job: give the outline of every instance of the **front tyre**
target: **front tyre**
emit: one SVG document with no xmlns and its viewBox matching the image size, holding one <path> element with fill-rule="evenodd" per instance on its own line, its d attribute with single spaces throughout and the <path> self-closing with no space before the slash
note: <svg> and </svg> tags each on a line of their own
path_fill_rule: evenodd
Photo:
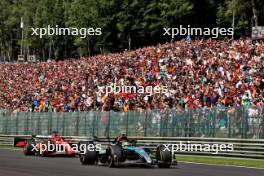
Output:
<svg viewBox="0 0 264 176">
<path fill-rule="evenodd" d="M 118 166 L 119 162 L 123 160 L 123 152 L 122 147 L 118 145 L 113 145 L 115 146 L 109 146 L 108 151 L 108 156 L 107 163 L 109 168 L 115 167 Z"/>
<path fill-rule="evenodd" d="M 160 145 L 157 147 L 156 154 L 156 158 L 158 162 L 158 167 L 161 168 L 170 168 L 170 167 L 172 163 L 172 155 L 171 151 L 166 150 L 164 145 Z"/>
</svg>

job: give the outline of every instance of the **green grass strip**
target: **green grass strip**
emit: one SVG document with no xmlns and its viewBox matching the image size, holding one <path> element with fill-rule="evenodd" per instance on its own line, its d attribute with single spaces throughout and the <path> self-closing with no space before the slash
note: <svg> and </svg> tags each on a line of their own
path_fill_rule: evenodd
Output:
<svg viewBox="0 0 264 176">
<path fill-rule="evenodd" d="M 14 147 L 7 145 L 0 145 L 0 149 L 4 149 L 17 150 L 21 150 L 21 152 L 23 148 L 21 147 Z"/>
<path fill-rule="evenodd" d="M 210 156 L 203 156 L 185 155 L 176 155 L 177 161 L 181 162 L 185 162 L 202 163 L 208 164 L 223 165 L 238 166 L 251 167 L 260 168 L 264 168 L 264 160 L 262 159 L 257 159 L 239 158 L 222 157 Z"/>
</svg>

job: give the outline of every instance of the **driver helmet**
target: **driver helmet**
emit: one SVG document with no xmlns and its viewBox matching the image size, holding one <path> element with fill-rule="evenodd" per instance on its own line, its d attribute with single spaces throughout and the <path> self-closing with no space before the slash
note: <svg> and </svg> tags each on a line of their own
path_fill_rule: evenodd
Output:
<svg viewBox="0 0 264 176">
<path fill-rule="evenodd" d="M 131 146 L 129 142 L 123 142 L 122 145 L 122 147 L 127 147 Z"/>
<path fill-rule="evenodd" d="M 123 131 L 121 131 L 120 134 L 120 136 L 124 136 L 122 137 L 126 136 L 126 133 Z"/>
<path fill-rule="evenodd" d="M 52 134 L 54 136 L 58 136 L 58 132 L 57 131 L 53 131 Z"/>
</svg>

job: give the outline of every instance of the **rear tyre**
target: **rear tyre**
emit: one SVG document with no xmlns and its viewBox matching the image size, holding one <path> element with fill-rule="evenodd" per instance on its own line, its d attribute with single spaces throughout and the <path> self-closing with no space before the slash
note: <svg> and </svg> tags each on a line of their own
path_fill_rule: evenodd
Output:
<svg viewBox="0 0 264 176">
<path fill-rule="evenodd" d="M 109 146 L 108 151 L 108 156 L 107 163 L 109 168 L 115 167 L 118 166 L 119 162 L 123 161 L 123 151 L 121 146 L 117 145 L 113 146 Z"/>
<path fill-rule="evenodd" d="M 97 160 L 97 154 L 96 150 L 92 151 L 87 149 L 89 148 L 87 147 L 89 144 L 93 144 L 93 142 L 81 142 L 79 143 L 80 145 L 80 151 L 83 151 L 83 147 L 82 149 L 81 146 L 82 148 L 84 143 L 86 146 L 86 151 L 85 153 L 80 155 L 80 162 L 84 165 L 89 165 L 87 164 L 91 165 L 95 164 Z"/>
<path fill-rule="evenodd" d="M 23 149 L 23 152 L 25 156 L 31 155 L 35 155 L 36 150 L 35 152 L 34 147 L 36 144 L 34 139 L 30 139 L 25 141 L 25 145 Z"/>
<path fill-rule="evenodd" d="M 170 167 L 172 163 L 172 155 L 171 151 L 166 150 L 164 145 L 160 145 L 157 147 L 156 154 L 156 158 L 158 162 L 158 167 L 161 168 L 170 168 Z"/>
</svg>

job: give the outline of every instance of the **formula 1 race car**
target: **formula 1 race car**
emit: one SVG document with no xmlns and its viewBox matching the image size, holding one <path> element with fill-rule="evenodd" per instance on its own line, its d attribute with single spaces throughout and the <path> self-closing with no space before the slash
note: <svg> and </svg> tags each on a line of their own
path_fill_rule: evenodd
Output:
<svg viewBox="0 0 264 176">
<path fill-rule="evenodd" d="M 162 145 L 157 145 L 156 150 L 152 156 L 149 150 L 142 147 L 136 147 L 135 145 L 135 141 L 134 143 L 128 142 L 122 142 L 122 144 L 117 143 L 115 144 L 110 144 L 106 146 L 105 145 L 105 149 L 102 148 L 99 152 L 95 151 L 91 151 L 87 150 L 85 153 L 80 155 L 80 160 L 83 165 L 91 164 L 104 165 L 105 165 L 109 167 L 117 167 L 123 165 L 143 165 L 147 166 L 158 165 L 159 168 L 170 168 L 172 164 L 176 164 L 177 162 L 173 160 L 172 153 L 164 149 L 166 148 Z"/>
<path fill-rule="evenodd" d="M 73 156 L 77 154 L 79 154 L 72 148 L 72 144 L 71 144 L 62 137 L 58 135 L 53 135 L 51 136 L 39 136 L 31 137 L 31 139 L 27 139 L 24 146 L 23 151 L 26 156 L 29 155 L 44 156 L 42 157 L 53 155 L 64 155 Z"/>
</svg>

